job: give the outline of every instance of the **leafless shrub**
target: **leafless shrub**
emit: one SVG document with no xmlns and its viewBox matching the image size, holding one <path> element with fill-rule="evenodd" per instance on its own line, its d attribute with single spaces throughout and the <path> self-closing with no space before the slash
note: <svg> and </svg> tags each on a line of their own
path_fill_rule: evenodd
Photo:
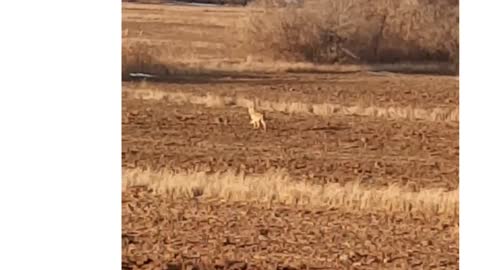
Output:
<svg viewBox="0 0 480 270">
<path fill-rule="evenodd" d="M 341 62 L 358 63 L 359 60 L 364 63 L 430 62 L 428 61 L 440 62 L 447 61 L 451 63 L 454 69 L 458 68 L 459 40 L 458 34 L 459 22 L 458 1 L 429 1 L 411 0 L 407 1 L 373 0 L 321 0 L 307 2 L 304 8 L 278 8 L 251 9 L 245 23 L 244 32 L 247 50 L 251 53 L 264 56 L 268 58 L 307 61 L 318 63 L 336 63 Z"/>
<path fill-rule="evenodd" d="M 154 48 L 148 40 L 128 41 L 124 40 L 122 47 L 122 79 L 124 80 L 129 77 L 133 73 L 140 73 L 160 75 L 164 75 L 169 73 L 167 66 L 157 59 L 155 46 Z"/>
</svg>

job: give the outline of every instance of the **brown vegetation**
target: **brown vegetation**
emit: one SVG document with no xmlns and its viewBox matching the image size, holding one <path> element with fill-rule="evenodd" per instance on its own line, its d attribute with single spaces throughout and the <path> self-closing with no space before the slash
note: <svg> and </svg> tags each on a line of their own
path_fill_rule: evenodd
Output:
<svg viewBox="0 0 480 270">
<path fill-rule="evenodd" d="M 345 106 L 327 103 L 320 104 L 297 102 L 286 100 L 276 102 L 267 100 L 258 100 L 258 108 L 265 111 L 286 113 L 293 114 L 297 113 L 324 116 L 340 115 L 347 116 L 363 116 L 384 118 L 391 119 L 401 119 L 435 121 L 448 121 L 459 122 L 459 111 L 458 106 L 449 109 L 435 108 L 431 109 L 415 108 L 411 106 L 405 107 L 382 107 L 374 106 L 364 107 L 356 105 L 354 106 Z M 254 101 L 240 96 L 223 96 L 211 94 L 203 95 L 195 95 L 190 93 L 176 92 L 167 92 L 159 90 L 154 90 L 146 88 L 139 88 L 134 91 L 130 92 L 133 97 L 146 100 L 150 99 L 155 100 L 166 100 L 181 104 L 187 103 L 222 108 L 235 106 L 239 106 L 247 108 L 249 104 Z"/>
<path fill-rule="evenodd" d="M 245 40 L 254 41 L 246 43 L 250 52 L 277 58 L 324 63 L 374 63 L 425 62 L 431 61 L 438 62 L 449 61 L 452 65 L 451 69 L 457 69 L 459 46 L 459 14 L 458 3 L 453 3 L 417 1 L 326 0 L 328 1 L 307 1 L 306 8 L 277 9 L 267 8 L 261 12 L 249 12 L 249 19 L 245 27 Z"/>
<path fill-rule="evenodd" d="M 220 11 L 213 8 L 205 8 L 199 12 L 217 13 L 216 17 L 195 17 L 194 8 L 182 10 L 173 6 L 158 7 L 154 5 L 142 8 L 151 12 L 152 16 L 145 19 L 148 24 L 130 23 L 128 18 L 124 23 L 124 30 L 131 30 L 129 35 L 123 35 L 122 65 L 122 77 L 126 80 L 129 73 L 136 72 L 149 73 L 157 75 L 192 74 L 225 71 L 241 72 L 245 71 L 262 72 L 320 72 L 334 70 L 339 71 L 384 70 L 410 72 L 450 73 L 458 68 L 459 39 L 458 34 L 458 5 L 451 4 L 397 1 L 376 1 L 372 3 L 367 1 L 339 0 L 341 1 L 305 1 L 305 8 L 259 8 L 257 4 L 246 8 L 224 8 Z M 177 27 L 177 18 L 186 12 L 193 15 L 191 21 L 182 22 L 200 30 L 197 34 L 202 36 L 202 42 L 194 41 L 180 41 L 192 34 Z M 170 35 L 178 37 L 179 41 L 167 40 L 157 40 L 158 29 L 169 29 L 162 32 L 180 29 Z M 343 66 L 318 66 L 331 63 L 341 63 Z M 203 25 L 202 20 L 208 20 L 211 26 Z M 145 32 L 144 37 L 135 36 L 139 32 Z M 347 62 L 356 66 L 344 66 Z M 220 55 L 213 58 L 211 53 Z M 209 56 L 202 56 L 207 51 Z"/>
<path fill-rule="evenodd" d="M 168 170 L 156 171 L 132 169 L 123 171 L 123 181 L 124 189 L 134 186 L 146 186 L 152 189 L 154 193 L 170 201 L 196 198 L 200 197 L 227 201 L 265 203 L 272 205 L 280 204 L 293 206 L 322 207 L 328 207 L 350 212 L 363 211 L 372 212 L 379 211 L 391 216 L 400 212 L 421 213 L 426 216 L 440 216 L 449 217 L 453 219 L 458 218 L 458 190 L 446 191 L 439 189 L 425 189 L 415 192 L 410 191 L 406 188 L 393 183 L 384 188 L 375 188 L 363 186 L 358 182 L 350 182 L 343 186 L 336 183 L 331 183 L 323 185 L 314 185 L 306 181 L 297 182 L 292 180 L 284 171 L 270 171 L 262 175 L 254 176 L 241 174 L 236 174 L 232 171 L 221 173 L 207 174 L 201 171 L 176 171 Z"/>
<path fill-rule="evenodd" d="M 243 107 L 223 103 L 223 99 L 213 94 L 195 97 L 179 93 L 151 99 L 139 99 L 133 94 L 140 90 L 125 88 L 122 113 L 123 133 L 122 163 L 125 168 L 150 168 L 157 171 L 166 168 L 186 170 L 195 168 L 209 172 L 227 171 L 231 169 L 248 173 L 265 173 L 273 168 L 287 170 L 293 179 L 310 181 L 317 184 L 336 183 L 345 184 L 351 181 L 361 180 L 365 184 L 380 186 L 396 183 L 409 186 L 413 191 L 425 188 L 444 188 L 451 190 L 458 188 L 458 122 L 440 121 L 424 121 L 406 118 L 388 119 L 381 117 L 352 116 L 333 114 L 323 116 L 307 113 L 291 113 L 280 111 L 267 111 L 268 132 L 250 129 L 248 111 Z M 192 83 L 195 91 L 212 91 L 222 85 L 198 84 Z M 163 83 L 158 87 L 188 89 L 189 84 L 182 81 L 178 83 Z M 230 82 L 226 87 L 230 89 L 235 86 Z M 254 87 L 251 93 L 258 93 Z"/>
<path fill-rule="evenodd" d="M 458 159 L 459 153 L 458 78 L 447 76 L 406 75 L 379 71 L 424 73 L 450 70 L 458 50 L 458 26 L 458 1 L 354 1 L 306 0 L 304 9 L 266 9 L 260 4 L 247 7 L 202 7 L 124 3 L 123 15 L 122 182 L 122 269 L 458 269 Z M 267 132 L 251 128 L 246 105 L 255 99 L 268 124 Z M 127 82 L 135 72 L 151 74 L 147 81 Z"/>
</svg>

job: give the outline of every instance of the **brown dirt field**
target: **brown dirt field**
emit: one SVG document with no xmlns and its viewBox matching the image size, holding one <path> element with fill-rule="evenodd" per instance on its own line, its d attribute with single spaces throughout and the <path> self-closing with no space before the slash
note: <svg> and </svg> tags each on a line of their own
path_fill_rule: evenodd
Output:
<svg viewBox="0 0 480 270">
<path fill-rule="evenodd" d="M 441 108 L 458 108 L 459 100 L 459 81 L 450 77 L 410 75 L 378 75 L 365 73 L 343 74 L 293 74 L 255 74 L 204 76 L 190 76 L 168 81 L 160 79 L 161 84 L 149 84 L 148 88 L 172 92 L 178 91 L 197 94 L 207 92 L 213 94 L 228 96 L 239 94 L 249 98 L 257 97 L 266 100 L 283 100 L 291 102 L 326 103 L 339 104 L 349 106 L 359 105 L 366 106 L 378 106 L 385 107 L 392 106 L 405 107 L 412 106 L 426 109 Z M 124 83 L 124 87 L 131 88 L 138 88 L 138 83 Z"/>
<path fill-rule="evenodd" d="M 458 78 L 445 76 L 406 75 L 364 72 L 344 73 L 326 72 L 304 73 L 273 72 L 257 74 L 240 71 L 163 77 L 147 83 L 124 82 L 122 106 L 122 168 L 127 171 L 140 169 L 205 172 L 209 175 L 220 172 L 227 172 L 264 177 L 272 170 L 284 171 L 293 181 L 321 186 L 338 183 L 340 187 L 357 181 L 363 190 L 376 190 L 396 184 L 411 195 L 439 188 L 458 193 L 459 148 L 458 95 Z M 181 199 L 154 192 L 148 184 L 139 186 L 133 184 L 124 186 L 122 198 L 123 269 L 458 269 L 458 212 L 448 217 L 430 210 L 422 212 L 422 199 L 416 200 L 421 210 L 410 212 L 409 197 L 404 195 L 405 207 L 394 210 L 365 209 L 356 211 L 336 207 L 224 200 L 193 193 L 194 197 Z M 123 27 L 131 32 L 124 40 L 136 40 L 135 31 L 144 30 L 142 38 L 147 38 L 157 45 L 189 52 L 179 56 L 179 61 L 198 61 L 208 64 L 214 62 L 243 61 L 244 53 L 236 50 L 239 40 L 233 29 L 244 10 L 235 7 L 209 8 L 123 4 Z M 243 100 L 251 100 L 258 98 L 260 107 L 265 113 L 268 128 L 266 132 L 252 129 Z M 132 182 L 128 174 L 124 174 L 124 183 Z"/>
<path fill-rule="evenodd" d="M 321 121 L 298 116 L 290 117 L 279 114 L 269 114 L 273 119 L 269 124 L 268 133 L 263 133 L 252 129 L 248 124 L 247 116 L 243 110 L 226 112 L 216 109 L 207 109 L 201 110 L 200 106 L 172 105 L 149 101 L 130 101 L 125 116 L 129 124 L 124 125 L 124 166 L 141 167 L 157 169 L 167 166 L 183 168 L 203 167 L 213 171 L 242 168 L 251 173 L 263 173 L 270 168 L 286 168 L 294 176 L 310 178 L 317 183 L 336 182 L 342 183 L 359 178 L 367 183 L 380 185 L 400 181 L 404 184 L 411 183 L 417 188 L 430 187 L 442 187 L 453 189 L 458 187 L 458 149 L 444 138 L 457 136 L 455 128 L 442 128 L 442 124 L 431 125 L 427 129 L 420 124 L 403 121 L 384 124 L 384 121 L 373 120 L 368 122 L 346 117 L 329 119 Z M 222 125 L 215 120 L 220 116 L 230 119 L 230 125 Z M 362 138 L 367 138 L 367 145 L 363 145 Z M 421 134 L 426 134 L 422 142 Z"/>
<path fill-rule="evenodd" d="M 193 169 L 210 172 L 233 170 L 254 174 L 261 174 L 272 168 L 285 169 L 295 179 L 321 184 L 336 182 L 343 184 L 357 180 L 367 187 L 375 188 L 396 183 L 412 191 L 424 190 L 439 187 L 451 190 L 458 190 L 458 122 L 434 121 L 419 121 L 349 116 L 321 116 L 268 112 L 268 131 L 253 130 L 249 125 L 246 109 L 237 106 L 211 107 L 199 104 L 180 104 L 166 100 L 140 99 L 132 95 L 140 86 L 125 84 L 122 110 L 123 114 L 122 162 L 123 168 L 180 169 Z M 251 269 L 458 269 L 458 219 L 429 218 L 402 212 L 398 213 L 373 211 L 369 213 L 314 208 L 310 213 L 304 215 L 305 207 L 279 207 L 279 217 L 275 217 L 275 211 L 261 204 L 213 202 L 207 199 L 199 199 L 197 203 L 187 200 L 166 200 L 143 191 L 138 196 L 136 188 L 127 188 L 124 194 L 123 249 L 124 269 L 154 269 L 168 264 L 171 270 L 189 266 L 199 269 Z M 151 91 L 194 92 L 200 94 L 209 92 L 227 94 L 226 85 L 186 83 L 182 84 L 156 83 L 147 86 Z M 371 91 L 373 97 L 389 98 L 388 93 Z M 255 83 L 243 88 L 244 92 L 255 93 Z M 275 90 L 284 86 L 280 83 L 271 88 L 272 96 L 279 95 Z M 343 97 L 332 97 L 332 101 L 341 102 Z M 402 100 L 397 91 L 393 92 L 401 104 Z M 401 85 L 401 79 L 394 77 L 395 84 Z M 269 97 L 265 89 L 260 98 Z M 229 87 L 238 89 L 233 82 Z M 145 221 L 152 219 L 157 214 L 156 221 Z M 431 103 L 440 105 L 440 100 Z M 433 87 L 430 93 L 435 97 Z"/>
<path fill-rule="evenodd" d="M 443 187 L 450 190 L 458 188 L 458 122 L 434 121 L 386 120 L 373 117 L 343 116 L 317 116 L 276 112 L 268 112 L 268 132 L 264 133 L 252 129 L 248 122 L 247 110 L 238 106 L 214 107 L 192 104 L 177 104 L 162 100 L 139 99 L 125 93 L 123 112 L 123 167 L 148 167 L 156 169 L 166 167 L 192 168 L 197 167 L 215 171 L 231 169 L 242 170 L 251 173 L 263 173 L 271 168 L 287 169 L 292 176 L 309 179 L 316 183 L 338 182 L 342 183 L 359 179 L 365 184 L 385 185 L 397 182 L 415 189 L 422 188 Z M 217 92 L 230 96 L 240 93 L 248 97 L 254 95 L 261 99 L 278 97 L 289 102 L 295 100 L 307 101 L 308 93 L 314 100 L 323 95 L 329 97 L 331 102 L 340 103 L 344 100 L 355 100 L 356 94 L 351 83 L 334 85 L 330 83 L 318 82 L 305 91 L 299 87 L 299 94 L 276 90 L 285 86 L 271 79 L 270 86 L 263 87 L 263 91 L 256 92 L 256 85 L 231 82 L 230 85 L 212 83 L 208 84 L 186 83 L 157 83 L 151 91 L 161 90 L 182 93 L 194 92 L 198 95 Z M 421 92 L 427 91 L 422 87 L 433 79 L 426 77 L 420 88 L 410 88 L 406 77 L 392 77 L 388 84 L 398 85 L 396 91 L 386 91 L 373 90 L 368 93 L 374 104 L 382 104 L 381 99 L 391 100 L 391 105 L 401 107 L 404 101 L 413 96 L 422 97 Z M 453 98 L 458 93 L 452 84 L 449 94 L 444 83 L 438 96 L 431 87 L 428 94 L 436 97 L 441 96 Z M 322 89 L 325 84 L 336 89 L 332 91 L 319 91 L 314 96 L 312 88 Z M 127 93 L 134 93 L 138 90 L 133 84 L 123 86 Z M 356 78 L 359 89 L 369 82 L 368 77 L 363 80 Z M 430 106 L 445 104 L 434 98 Z M 406 86 L 402 92 L 399 87 L 404 81 Z M 338 91 L 344 95 L 338 96 Z"/>
<path fill-rule="evenodd" d="M 155 196 L 145 188 L 130 188 L 123 194 L 123 269 L 458 269 L 458 228 L 441 219 L 435 218 L 426 221 L 423 217 L 398 214 L 394 216 L 371 213 L 346 213 L 322 208 L 310 209 L 281 206 L 267 207 L 245 203 L 227 203 L 219 201 L 185 201 L 181 203 L 163 200 Z"/>
</svg>

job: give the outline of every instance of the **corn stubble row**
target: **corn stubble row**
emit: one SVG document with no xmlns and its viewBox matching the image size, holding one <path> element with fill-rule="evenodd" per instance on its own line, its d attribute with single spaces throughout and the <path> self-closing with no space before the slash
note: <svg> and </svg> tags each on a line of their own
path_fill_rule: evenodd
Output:
<svg viewBox="0 0 480 270">
<path fill-rule="evenodd" d="M 393 215 L 386 213 L 349 213 L 331 209 L 314 209 L 291 207 L 281 205 L 267 206 L 244 203 L 229 203 L 206 198 L 173 202 L 156 195 L 145 187 L 138 186 L 128 188 L 123 192 L 122 261 L 123 269 L 426 269 L 458 269 L 458 227 L 440 218 L 427 219 L 421 216 Z"/>
</svg>

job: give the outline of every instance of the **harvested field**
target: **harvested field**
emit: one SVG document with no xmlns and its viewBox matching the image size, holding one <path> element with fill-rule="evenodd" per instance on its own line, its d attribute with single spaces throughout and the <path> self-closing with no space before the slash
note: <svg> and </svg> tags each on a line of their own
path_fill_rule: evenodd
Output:
<svg viewBox="0 0 480 270">
<path fill-rule="evenodd" d="M 201 78 L 192 77 L 180 78 L 176 81 L 165 82 L 161 84 L 135 83 L 124 83 L 125 89 L 135 89 L 133 95 L 147 99 L 154 99 L 158 96 L 181 94 L 219 96 L 224 98 L 241 97 L 251 99 L 255 97 L 260 100 L 259 108 L 265 110 L 272 110 L 266 103 L 282 103 L 276 107 L 300 104 L 305 104 L 310 106 L 326 104 L 337 105 L 341 107 L 357 107 L 392 108 L 398 111 L 405 109 L 423 111 L 430 113 L 437 110 L 450 112 L 457 111 L 457 115 L 453 120 L 458 121 L 458 91 L 451 91 L 459 88 L 459 82 L 450 77 L 406 76 L 379 76 L 362 73 L 358 74 L 326 75 L 321 74 L 315 75 L 254 75 L 237 78 L 217 78 L 205 76 Z M 208 87 L 208 91 L 197 91 L 200 83 L 204 89 Z M 272 109 L 274 110 L 288 112 L 288 108 Z M 430 116 L 423 116 L 418 115 L 428 121 Z M 315 108 L 306 108 L 303 112 L 307 112 Z M 300 112 L 302 108 L 291 108 Z"/>
<path fill-rule="evenodd" d="M 394 216 L 379 213 L 343 212 L 334 209 L 322 208 L 309 209 L 277 205 L 271 207 L 248 203 L 230 203 L 219 200 L 185 200 L 181 202 L 158 198 L 145 188 L 128 188 L 123 197 L 123 264 L 125 269 L 162 269 L 168 265 L 168 269 L 350 269 L 458 269 L 458 227 L 452 226 L 451 222 L 440 218 L 424 219 L 421 215 L 415 216 L 399 213 Z"/>
<path fill-rule="evenodd" d="M 239 7 L 200 7 L 123 3 L 124 45 L 146 40 L 153 50 L 146 49 L 137 63 L 159 63 L 149 67 L 154 76 L 147 81 L 123 81 L 122 109 L 123 227 L 123 269 L 458 269 L 458 239 L 459 79 L 453 76 L 413 75 L 378 72 L 362 66 L 310 66 L 306 64 L 254 61 L 242 49 L 238 20 L 256 10 Z M 254 101 L 265 116 L 267 131 L 252 129 L 246 105 Z M 124 67 L 130 63 L 128 55 L 124 55 Z"/>
<path fill-rule="evenodd" d="M 450 190 L 458 188 L 458 122 L 438 119 L 438 121 L 415 121 L 407 119 L 387 119 L 380 117 L 366 116 L 322 115 L 278 112 L 274 111 L 268 112 L 268 132 L 264 133 L 252 129 L 248 122 L 248 113 L 244 107 L 225 104 L 215 105 L 215 98 L 208 104 L 193 104 L 188 102 L 171 102 L 169 98 L 155 99 L 144 99 L 132 97 L 127 94 L 137 90 L 125 87 L 123 119 L 123 145 L 124 149 L 123 166 L 129 168 L 136 167 L 158 169 L 166 167 L 181 168 L 203 168 L 209 171 L 242 170 L 248 173 L 263 173 L 270 169 L 285 169 L 296 179 L 308 179 L 317 184 L 334 182 L 341 183 L 357 180 L 369 185 L 386 185 L 394 182 L 410 186 L 413 190 L 426 187 L 440 187 Z M 206 86 L 204 94 L 213 88 Z M 197 86 L 197 94 L 201 93 L 201 88 Z"/>
</svg>

